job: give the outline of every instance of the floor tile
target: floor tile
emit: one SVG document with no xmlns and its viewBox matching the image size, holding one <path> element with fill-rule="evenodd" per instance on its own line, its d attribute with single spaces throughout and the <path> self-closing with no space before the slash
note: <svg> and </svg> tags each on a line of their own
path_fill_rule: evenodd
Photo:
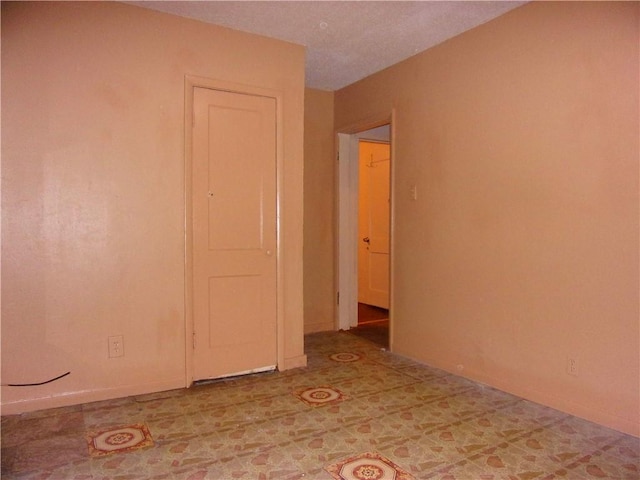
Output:
<svg viewBox="0 0 640 480">
<path fill-rule="evenodd" d="M 59 470 L 69 464 L 84 465 L 89 456 L 83 434 L 74 434 L 72 435 L 56 435 L 28 441 L 20 445 L 3 449 L 3 464 L 2 479 L 6 475 L 30 473 L 30 472 Z M 5 468 L 4 457 L 10 455 L 10 463 Z"/>
<path fill-rule="evenodd" d="M 18 445 L 38 440 L 44 440 L 53 435 L 58 435 L 62 436 L 82 434 L 84 430 L 84 421 L 82 412 L 77 410 L 71 411 L 65 411 L 55 410 L 50 412 L 50 415 L 44 415 L 40 412 L 36 415 L 27 415 L 7 417 L 2 426 L 2 447 L 8 447 Z"/>
<path fill-rule="evenodd" d="M 382 479 L 414 480 L 412 475 L 394 462 L 378 453 L 371 452 L 367 452 L 362 454 L 356 455 L 340 461 L 325 468 L 335 480 L 340 480 Z"/>
<path fill-rule="evenodd" d="M 549 468 L 556 467 L 549 461 L 542 461 L 538 457 L 530 455 L 525 451 L 512 444 L 505 442 L 485 449 L 466 458 L 479 466 L 485 474 L 491 475 L 495 478 L 502 478 L 509 477 L 524 480 L 528 480 L 539 479 L 544 477 Z"/>
<path fill-rule="evenodd" d="M 592 454 L 583 457 L 566 467 L 588 478 L 632 479 L 636 479 L 640 478 L 640 462 L 636 459 L 628 459 L 621 462 L 619 458 L 601 451 L 598 451 Z"/>
<path fill-rule="evenodd" d="M 501 479 L 532 480 L 618 478 L 640 478 L 640 440 L 405 358 L 393 354 L 368 341 L 345 332 L 330 332 L 304 337 L 309 367 L 282 372 L 269 372 L 200 383 L 192 387 L 1 418 L 2 480 L 208 480 L 247 479 L 332 480 L 326 468 L 364 453 L 379 454 L 416 479 L 478 480 Z M 146 448 L 90 458 L 86 434 L 129 424 L 146 424 L 154 443 Z M 328 386 L 344 395 L 337 400 L 312 405 L 295 397 L 301 390 Z M 374 470 L 362 470 L 363 474 L 376 474 Z"/>
<path fill-rule="evenodd" d="M 88 432 L 85 436 L 90 457 L 99 457 L 119 453 L 129 453 L 136 450 L 153 446 L 154 443 L 147 426 L 140 423 L 120 426 L 115 428 L 111 427 L 106 430 Z"/>
</svg>

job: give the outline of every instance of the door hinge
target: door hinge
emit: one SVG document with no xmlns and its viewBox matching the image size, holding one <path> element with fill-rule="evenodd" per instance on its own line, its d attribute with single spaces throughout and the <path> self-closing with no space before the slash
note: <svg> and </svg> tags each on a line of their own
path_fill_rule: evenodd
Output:
<svg viewBox="0 0 640 480">
<path fill-rule="evenodd" d="M 193 332 L 192 337 L 192 344 L 194 350 L 196 347 L 196 334 L 197 333 Z"/>
<path fill-rule="evenodd" d="M 337 295 L 337 305 L 341 304 L 340 303 L 340 293 L 338 290 Z"/>
<path fill-rule="evenodd" d="M 336 158 L 336 162 L 337 160 L 339 163 L 340 157 L 340 152 L 337 152 Z"/>
</svg>

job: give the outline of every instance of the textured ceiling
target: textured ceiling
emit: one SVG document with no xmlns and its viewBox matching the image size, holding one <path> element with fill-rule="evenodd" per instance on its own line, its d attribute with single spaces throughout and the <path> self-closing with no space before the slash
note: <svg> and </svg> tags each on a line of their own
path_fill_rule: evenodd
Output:
<svg viewBox="0 0 640 480">
<path fill-rule="evenodd" d="M 306 46 L 306 83 L 308 87 L 326 90 L 336 90 L 383 69 L 496 17 L 526 2 L 506 1 L 230 1 L 154 1 L 126 2 L 139 6 L 278 39 Z"/>
</svg>

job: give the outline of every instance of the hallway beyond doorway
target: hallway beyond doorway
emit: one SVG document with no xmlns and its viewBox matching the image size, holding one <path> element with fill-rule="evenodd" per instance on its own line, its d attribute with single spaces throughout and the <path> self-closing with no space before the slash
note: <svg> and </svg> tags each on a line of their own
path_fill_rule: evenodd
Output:
<svg viewBox="0 0 640 480">
<path fill-rule="evenodd" d="M 389 349 L 389 310 L 361 303 L 358 303 L 358 326 L 350 329 L 348 332 L 368 340 L 380 346 L 385 349 Z"/>
<path fill-rule="evenodd" d="M 362 303 L 358 303 L 358 326 L 365 324 L 376 322 L 384 321 L 389 319 L 389 313 L 388 309 L 386 309 Z"/>
</svg>

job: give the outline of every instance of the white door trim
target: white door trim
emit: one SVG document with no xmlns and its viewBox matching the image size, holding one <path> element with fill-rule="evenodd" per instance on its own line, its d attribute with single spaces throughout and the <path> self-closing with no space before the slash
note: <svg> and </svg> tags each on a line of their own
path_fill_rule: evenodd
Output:
<svg viewBox="0 0 640 480">
<path fill-rule="evenodd" d="M 385 114 L 374 117 L 337 131 L 338 165 L 336 169 L 337 218 L 336 251 L 336 284 L 339 301 L 337 310 L 336 327 L 340 330 L 346 330 L 357 325 L 357 279 L 358 211 L 358 147 L 359 133 L 383 125 L 390 124 L 391 146 L 391 159 L 395 158 L 394 126 L 395 122 L 395 109 L 389 114 Z M 389 295 L 390 317 L 393 316 L 394 278 L 394 177 L 395 163 L 392 159 L 390 175 L 390 286 Z M 393 345 L 393 321 L 390 319 L 390 350 Z"/>
<path fill-rule="evenodd" d="M 357 325 L 358 263 L 357 265 L 358 226 L 357 222 L 358 210 L 358 142 L 357 135 L 338 133 L 339 154 L 338 169 L 338 225 L 337 272 L 338 276 L 337 289 L 339 293 L 338 302 L 338 330 L 348 330 Z"/>
<path fill-rule="evenodd" d="M 184 97 L 184 144 L 185 168 L 184 172 L 185 232 L 185 269 L 184 273 L 185 291 L 184 317 L 185 321 L 185 387 L 191 386 L 194 380 L 194 358 L 193 271 L 192 184 L 192 144 L 194 105 L 194 89 L 198 87 L 267 97 L 276 99 L 276 260 L 277 318 L 276 322 L 277 334 L 277 365 L 284 365 L 284 325 L 283 258 L 281 246 L 282 241 L 281 234 L 282 230 L 281 219 L 284 163 L 283 146 L 283 93 L 279 91 L 191 75 L 185 75 Z"/>
</svg>

